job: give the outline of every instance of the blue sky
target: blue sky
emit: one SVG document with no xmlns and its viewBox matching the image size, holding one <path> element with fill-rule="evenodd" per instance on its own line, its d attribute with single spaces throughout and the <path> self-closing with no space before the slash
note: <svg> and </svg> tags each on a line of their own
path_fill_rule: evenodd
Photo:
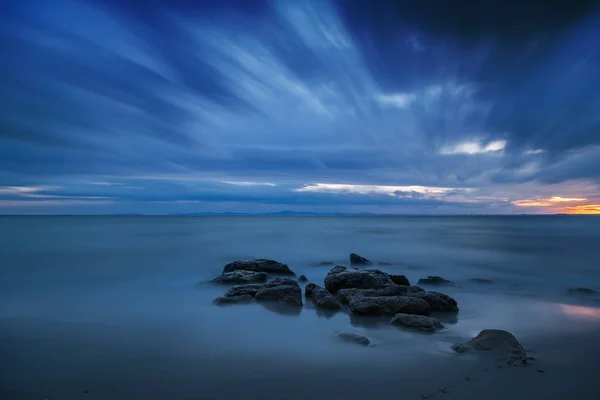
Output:
<svg viewBox="0 0 600 400">
<path fill-rule="evenodd" d="M 427 214 L 526 213 L 600 211 L 600 39 L 600 11 L 589 1 L 532 1 L 517 8 L 493 1 L 397 1 L 197 1 L 3 0 L 0 7 L 0 213 L 102 213 L 273 212 L 283 210 L 329 212 L 419 213 Z"/>
</svg>

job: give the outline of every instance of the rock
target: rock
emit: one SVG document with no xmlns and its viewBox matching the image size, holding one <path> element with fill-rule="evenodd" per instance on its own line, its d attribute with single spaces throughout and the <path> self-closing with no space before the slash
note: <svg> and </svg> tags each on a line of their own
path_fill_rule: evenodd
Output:
<svg viewBox="0 0 600 400">
<path fill-rule="evenodd" d="M 391 319 L 390 324 L 400 326 L 406 328 L 419 330 L 420 331 L 433 333 L 437 330 L 443 329 L 443 326 L 437 319 L 425 316 L 399 313 L 397 314 Z"/>
<path fill-rule="evenodd" d="M 303 282 L 305 282 L 309 280 L 305 277 L 307 276 L 301 275 L 300 276 L 298 279 L 298 281 Z"/>
<path fill-rule="evenodd" d="M 350 265 L 370 265 L 373 263 L 372 262 L 365 258 L 355 253 L 351 253 L 350 256 Z"/>
<path fill-rule="evenodd" d="M 507 331 L 494 329 L 487 329 L 482 331 L 474 338 L 465 343 L 452 345 L 452 347 L 456 352 L 463 353 L 472 349 L 486 351 L 494 351 L 507 354 L 513 358 L 519 358 L 526 357 L 527 355 L 523 347 L 513 335 Z"/>
<path fill-rule="evenodd" d="M 225 293 L 225 297 L 234 297 L 246 295 L 250 295 L 251 297 L 255 297 L 256 293 L 257 293 L 265 286 L 257 284 L 251 284 L 249 285 L 243 285 L 235 286 L 231 288 Z"/>
<path fill-rule="evenodd" d="M 325 261 L 327 262 L 322 262 L 318 264 L 321 266 L 327 266 L 334 265 L 334 263 L 329 261 Z"/>
<path fill-rule="evenodd" d="M 350 300 L 349 305 L 351 312 L 355 315 L 373 316 L 384 315 L 394 315 L 400 313 L 422 315 L 428 315 L 431 311 L 430 305 L 423 299 L 416 297 L 399 296 L 379 297 L 371 297 L 355 296 Z"/>
<path fill-rule="evenodd" d="M 338 336 L 341 340 L 366 346 L 370 344 L 370 340 L 367 337 L 356 334 L 350 333 L 339 333 Z"/>
<path fill-rule="evenodd" d="M 247 283 L 264 282 L 268 279 L 269 275 L 263 272 L 259 272 L 240 270 L 236 270 L 236 271 L 225 273 L 214 279 L 213 282 L 218 283 Z"/>
<path fill-rule="evenodd" d="M 254 301 L 254 297 L 248 294 L 244 294 L 244 295 L 229 297 L 220 297 L 216 298 L 213 302 L 213 304 L 217 305 L 238 304 L 245 303 L 249 303 Z"/>
<path fill-rule="evenodd" d="M 419 279 L 418 284 L 433 285 L 445 285 L 443 284 L 449 285 L 453 285 L 455 284 L 451 281 L 447 280 L 438 276 L 427 276 L 429 277 Z"/>
<path fill-rule="evenodd" d="M 249 260 L 243 260 L 235 261 L 226 265 L 223 270 L 224 273 L 240 270 L 259 272 L 263 272 L 273 274 L 294 275 L 294 272 L 285 264 L 273 260 L 265 259 L 251 259 Z"/>
<path fill-rule="evenodd" d="M 313 283 L 308 283 L 305 287 L 305 296 L 308 298 L 312 297 L 313 293 L 315 290 L 315 289 L 319 288 L 319 286 Z"/>
<path fill-rule="evenodd" d="M 297 286 L 289 285 L 282 285 L 284 286 L 265 287 L 255 294 L 256 301 L 271 301 L 288 306 L 300 307 L 303 306 L 301 289 Z"/>
<path fill-rule="evenodd" d="M 395 285 L 410 286 L 410 282 L 405 275 L 394 274 L 390 274 L 387 276 L 389 276 L 393 283 L 397 284 Z"/>
<path fill-rule="evenodd" d="M 332 293 L 337 293 L 338 290 L 348 288 L 371 289 L 381 289 L 393 284 L 388 275 L 378 270 L 361 271 L 353 269 L 349 270 L 344 267 L 340 267 L 338 266 L 331 270 L 325 279 L 325 288 Z"/>
<path fill-rule="evenodd" d="M 291 278 L 287 277 L 279 277 L 281 278 L 276 278 L 264 284 L 264 288 L 265 287 L 269 288 L 279 286 L 294 286 L 299 287 L 299 285 L 297 281 Z"/>
<path fill-rule="evenodd" d="M 479 278 L 472 278 L 468 280 L 468 281 L 472 283 L 483 284 L 491 284 L 492 282 L 491 280 Z"/>
<path fill-rule="evenodd" d="M 458 308 L 456 300 L 450 296 L 445 294 L 433 291 L 428 291 L 430 292 L 412 293 L 411 292 L 410 296 L 418 297 L 424 299 L 431 307 L 431 311 L 446 312 L 458 312 Z"/>
<path fill-rule="evenodd" d="M 577 294 L 581 294 L 590 295 L 596 294 L 600 293 L 596 291 L 588 288 L 569 288 L 567 292 Z"/>
<path fill-rule="evenodd" d="M 341 309 L 341 305 L 339 301 L 332 296 L 328 291 L 314 284 L 314 287 L 310 290 L 311 295 L 306 297 L 312 297 L 312 301 L 315 307 L 322 309 L 331 310 L 337 310 Z"/>
<path fill-rule="evenodd" d="M 356 296 L 371 297 L 396 296 L 411 296 L 411 295 L 426 292 L 422 288 L 415 286 L 405 286 L 392 284 L 387 286 L 382 289 L 355 289 L 357 288 L 343 289 L 339 290 L 337 294 L 343 304 L 348 304 L 352 298 Z"/>
</svg>

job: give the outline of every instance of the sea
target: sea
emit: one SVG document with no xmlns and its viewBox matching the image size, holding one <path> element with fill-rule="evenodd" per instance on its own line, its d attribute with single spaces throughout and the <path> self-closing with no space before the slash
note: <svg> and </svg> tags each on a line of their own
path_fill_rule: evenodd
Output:
<svg viewBox="0 0 600 400">
<path fill-rule="evenodd" d="M 507 329 L 526 343 L 529 338 L 570 333 L 597 328 L 600 321 L 600 295 L 568 292 L 570 288 L 585 288 L 600 291 L 600 217 L 556 215 L 545 216 L 0 216 L 0 371 L 0 399 L 226 398 L 227 390 L 234 399 L 236 384 L 265 384 L 261 379 L 294 365 L 306 374 L 316 365 L 334 370 L 350 364 L 388 366 L 425 356 L 452 357 L 451 344 L 474 336 L 483 328 Z M 267 257 L 288 264 L 293 271 L 320 285 L 332 265 L 348 265 L 351 251 L 372 260 L 374 268 L 406 276 L 414 284 L 427 275 L 438 275 L 455 283 L 445 287 L 426 288 L 450 294 L 459 302 L 460 314 L 441 320 L 447 328 L 433 336 L 407 332 L 382 322 L 358 321 L 344 312 L 323 315 L 308 301 L 302 309 L 289 312 L 259 304 L 218 307 L 211 301 L 225 292 L 229 286 L 206 283 L 220 274 L 229 261 Z M 369 336 L 372 345 L 363 347 L 341 342 L 336 335 L 341 331 Z"/>
</svg>

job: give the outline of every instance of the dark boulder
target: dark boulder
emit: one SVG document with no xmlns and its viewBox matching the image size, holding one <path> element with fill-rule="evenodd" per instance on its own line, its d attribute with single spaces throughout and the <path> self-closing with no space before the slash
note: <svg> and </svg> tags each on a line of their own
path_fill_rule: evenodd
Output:
<svg viewBox="0 0 600 400">
<path fill-rule="evenodd" d="M 297 281 L 291 278 L 287 277 L 280 277 L 272 280 L 264 284 L 264 287 L 271 288 L 269 287 L 282 286 L 294 286 L 299 287 L 299 285 Z"/>
<path fill-rule="evenodd" d="M 294 272 L 285 264 L 273 260 L 265 259 L 251 259 L 249 260 L 243 260 L 235 261 L 226 265 L 223 270 L 224 273 L 240 270 L 259 272 L 263 272 L 271 274 L 294 275 Z"/>
<path fill-rule="evenodd" d="M 236 270 L 236 271 L 224 273 L 219 276 L 212 281 L 218 283 L 230 284 L 233 283 L 241 284 L 246 283 L 253 283 L 264 282 L 268 279 L 269 275 L 263 272 L 259 272 L 240 270 Z"/>
<path fill-rule="evenodd" d="M 425 292 L 422 288 L 415 286 L 405 286 L 392 284 L 387 286 L 382 289 L 355 289 L 357 288 L 343 289 L 339 290 L 337 294 L 343 304 L 348 304 L 352 298 L 356 296 L 371 297 L 398 296 L 409 296 L 411 295 Z"/>
<path fill-rule="evenodd" d="M 411 292 L 410 296 L 417 297 L 422 299 L 426 301 L 431 307 L 431 311 L 442 312 L 455 312 L 459 311 L 456 300 L 450 296 L 443 293 L 432 291 L 428 291 L 430 292 L 412 293 Z"/>
<path fill-rule="evenodd" d="M 254 300 L 253 296 L 252 296 L 248 294 L 244 294 L 244 295 L 229 297 L 220 297 L 216 298 L 213 302 L 213 304 L 218 305 L 240 304 L 253 302 Z"/>
<path fill-rule="evenodd" d="M 255 297 L 257 301 L 277 302 L 279 304 L 289 306 L 300 307 L 303 305 L 301 288 L 300 290 L 299 286 L 286 285 L 281 286 L 265 287 L 258 292 Z"/>
<path fill-rule="evenodd" d="M 243 285 L 235 286 L 231 288 L 225 293 L 225 297 L 234 297 L 246 295 L 253 297 L 265 286 L 257 284 L 251 284 L 249 285 Z"/>
<path fill-rule="evenodd" d="M 318 308 L 328 310 L 337 310 L 341 309 L 341 305 L 339 301 L 332 296 L 328 291 L 318 286 L 313 284 L 310 291 L 310 296 L 306 296 L 312 298 L 312 303 Z"/>
<path fill-rule="evenodd" d="M 344 267 L 340 267 L 338 266 L 331 270 L 325 279 L 325 288 L 332 293 L 336 293 L 341 289 L 353 288 L 364 289 L 380 289 L 393 284 L 388 275 L 378 270 L 365 270 L 361 271 L 354 269 L 349 270 Z"/>
<path fill-rule="evenodd" d="M 351 253 L 350 256 L 350 265 L 370 265 L 373 263 L 372 262 L 365 258 L 355 253 Z"/>
<path fill-rule="evenodd" d="M 510 358 L 522 359 L 528 356 L 523 347 L 513 335 L 507 331 L 495 329 L 487 329 L 482 331 L 474 338 L 464 343 L 459 343 L 452 346 L 455 351 L 459 353 L 463 353 L 473 349 L 476 350 L 489 351 L 502 356 L 507 356 Z"/>
<path fill-rule="evenodd" d="M 432 333 L 438 330 L 443 329 L 443 326 L 437 319 L 425 316 L 419 315 L 415 315 L 399 313 L 394 316 L 390 321 L 390 324 L 398 326 L 405 328 L 417 330 L 424 332 Z"/>
<path fill-rule="evenodd" d="M 319 286 L 313 283 L 308 283 L 305 287 L 305 296 L 308 298 L 312 297 L 313 294 L 315 290 L 319 288 Z"/>
<path fill-rule="evenodd" d="M 430 305 L 424 300 L 417 297 L 398 296 L 380 297 L 369 297 L 357 296 L 352 298 L 349 304 L 351 312 L 355 315 L 375 316 L 382 315 L 394 315 L 400 313 L 422 315 L 428 315 L 431 311 Z"/>
<path fill-rule="evenodd" d="M 410 282 L 406 276 L 405 275 L 395 274 L 391 274 L 387 275 L 389 276 L 393 283 L 395 283 L 397 285 L 410 286 Z"/>
<path fill-rule="evenodd" d="M 300 275 L 300 278 L 299 276 L 298 281 L 303 282 L 307 282 L 308 280 L 305 275 Z"/>
<path fill-rule="evenodd" d="M 438 276 L 427 276 L 429 277 L 419 279 L 418 284 L 429 285 L 454 285 L 454 282 L 450 281 Z"/>
</svg>

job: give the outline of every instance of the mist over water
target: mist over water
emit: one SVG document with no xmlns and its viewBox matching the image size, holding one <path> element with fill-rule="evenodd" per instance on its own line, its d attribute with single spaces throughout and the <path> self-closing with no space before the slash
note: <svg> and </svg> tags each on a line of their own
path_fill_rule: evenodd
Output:
<svg viewBox="0 0 600 400">
<path fill-rule="evenodd" d="M 117 393 L 141 393 L 146 386 L 160 399 L 156 386 L 178 384 L 183 391 L 200 371 L 216 391 L 226 375 L 250 380 L 275 364 L 288 362 L 337 366 L 355 363 L 394 366 L 401 354 L 404 360 L 428 354 L 451 356 L 450 343 L 468 338 L 485 328 L 508 329 L 524 341 L 531 337 L 587 330 L 600 321 L 600 298 L 567 294 L 568 287 L 600 288 L 597 248 L 600 239 L 598 218 L 562 216 L 508 217 L 207 217 L 0 217 L 0 346 L 10 372 L 3 377 L 0 387 L 17 398 L 82 389 L 89 386 L 114 387 Z M 376 321 L 362 321 L 342 312 L 332 315 L 319 314 L 308 301 L 301 311 L 291 313 L 260 304 L 217 307 L 210 302 L 225 292 L 228 286 L 197 283 L 217 277 L 225 264 L 238 259 L 271 258 L 288 264 L 295 272 L 320 285 L 331 266 L 318 265 L 323 262 L 348 265 L 348 253 L 357 252 L 373 261 L 377 269 L 406 275 L 413 284 L 426 275 L 440 275 L 457 283 L 456 287 L 434 288 L 456 297 L 461 310 L 456 319 L 443 320 L 448 328 L 433 337 L 409 333 Z M 375 345 L 365 349 L 343 343 L 335 339 L 335 332 L 353 332 L 367 335 Z M 470 278 L 490 279 L 491 285 L 468 282 Z M 131 383 L 141 383 L 131 392 Z"/>
</svg>

